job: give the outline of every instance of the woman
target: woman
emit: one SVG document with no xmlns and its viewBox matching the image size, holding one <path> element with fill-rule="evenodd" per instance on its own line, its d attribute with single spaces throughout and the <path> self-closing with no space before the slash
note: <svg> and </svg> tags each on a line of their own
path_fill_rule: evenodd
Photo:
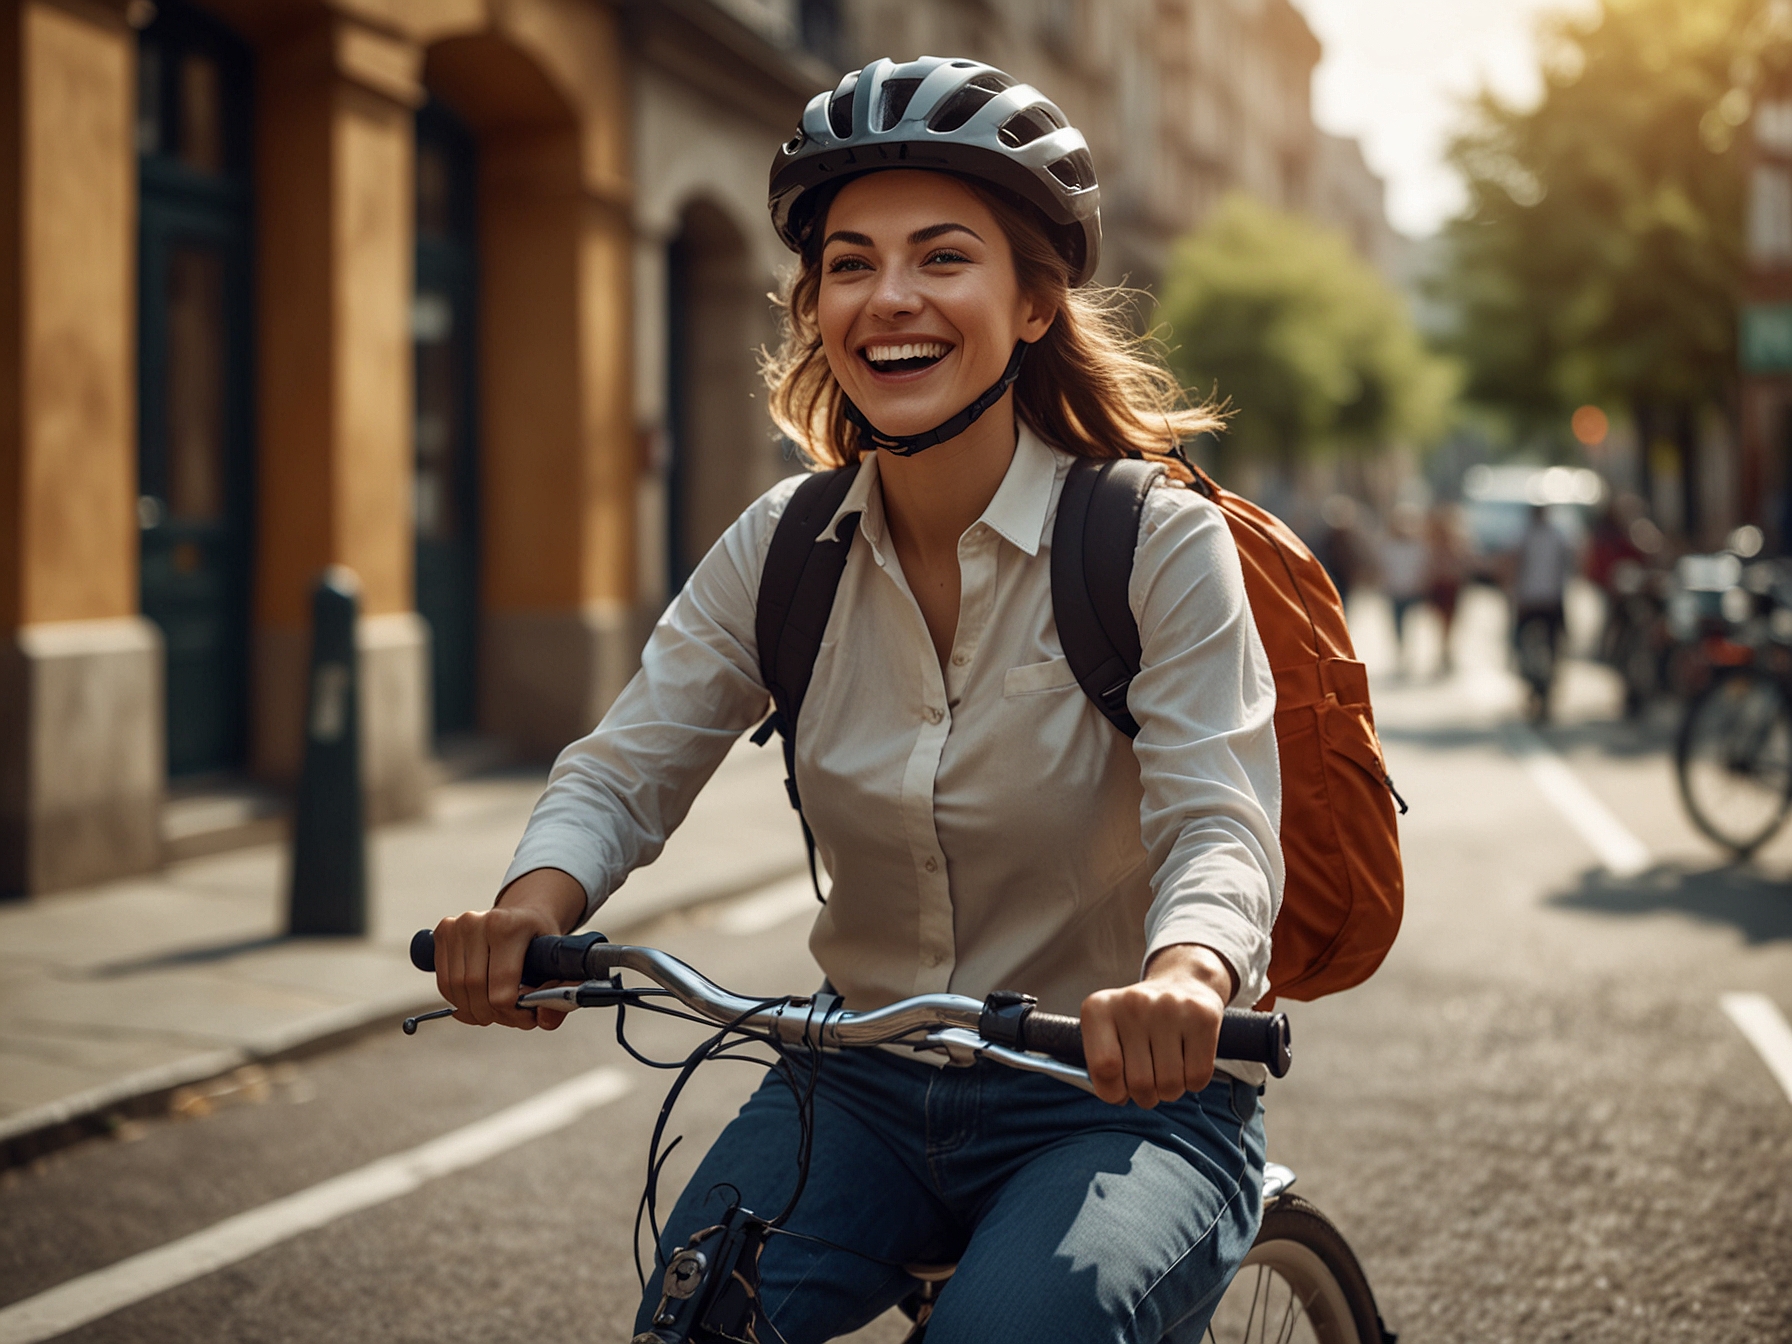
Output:
<svg viewBox="0 0 1792 1344">
<path fill-rule="evenodd" d="M 821 465 L 861 464 L 840 515 L 860 516 L 797 734 L 797 779 L 833 889 L 810 938 L 815 957 L 850 1007 L 867 1009 L 919 992 L 1024 989 L 1052 1011 L 1080 1013 L 1097 1097 L 997 1066 L 945 1068 L 891 1052 L 849 1052 L 822 1065 L 810 1179 L 789 1227 L 816 1240 L 772 1237 L 760 1262 L 762 1302 L 779 1337 L 797 1344 L 850 1332 L 909 1292 L 903 1262 L 960 1262 L 929 1327 L 929 1341 L 1196 1338 L 1257 1227 L 1262 1158 L 1259 1072 L 1214 1060 L 1222 1009 L 1261 998 L 1281 880 L 1273 683 L 1246 604 L 1237 556 L 1217 509 L 1179 487 L 1151 491 L 1136 543 L 1132 600 L 1144 653 L 1128 702 L 1142 729 L 1131 743 L 1106 721 L 1069 675 L 1051 616 L 1049 547 L 1053 509 L 1073 456 L 1166 455 L 1212 417 L 1177 407 L 1169 377 L 1136 354 L 1114 307 L 1084 288 L 1099 255 L 1097 188 L 1082 139 L 1053 104 L 986 65 L 929 58 L 900 67 L 881 60 L 815 100 L 772 170 L 773 221 L 801 261 L 786 298 L 786 341 L 767 369 L 779 423 Z M 757 500 L 718 543 L 658 625 L 635 678 L 595 732 L 563 753 L 493 909 L 444 920 L 437 930 L 438 981 L 464 1022 L 537 1025 L 513 1006 L 528 938 L 575 928 L 636 865 L 650 861 L 735 738 L 767 709 L 755 648 L 754 599 L 770 538 L 796 481 Z M 796 1116 L 788 1089 L 768 1079 L 717 1141 L 667 1221 L 667 1250 L 714 1221 L 730 1200 L 774 1212 L 792 1190 Z"/>
</svg>

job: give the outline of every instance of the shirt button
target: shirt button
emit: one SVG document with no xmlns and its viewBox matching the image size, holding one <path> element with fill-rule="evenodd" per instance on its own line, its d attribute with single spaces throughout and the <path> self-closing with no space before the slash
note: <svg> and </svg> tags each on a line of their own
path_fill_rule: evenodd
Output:
<svg viewBox="0 0 1792 1344">
<path fill-rule="evenodd" d="M 924 864 L 924 869 L 929 873 L 937 872 L 938 868 L 938 862 L 934 857 L 928 857 Z"/>
<path fill-rule="evenodd" d="M 924 959 L 925 964 L 930 967 L 938 967 L 944 962 L 945 958 L 944 954 L 936 950 L 925 953 Z"/>
<path fill-rule="evenodd" d="M 943 711 L 936 706 L 928 705 L 925 710 L 925 716 L 928 722 L 932 724 L 937 724 L 943 719 Z"/>
<path fill-rule="evenodd" d="M 960 652 L 954 654 L 951 660 L 954 666 L 966 666 L 970 660 L 968 654 Z"/>
</svg>

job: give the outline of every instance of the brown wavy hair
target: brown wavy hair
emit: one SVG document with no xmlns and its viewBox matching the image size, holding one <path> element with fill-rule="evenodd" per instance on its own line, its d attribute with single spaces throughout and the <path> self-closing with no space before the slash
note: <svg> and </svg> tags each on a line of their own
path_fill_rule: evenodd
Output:
<svg viewBox="0 0 1792 1344">
<path fill-rule="evenodd" d="M 1191 475 L 1175 454 L 1186 440 L 1223 429 L 1224 413 L 1215 404 L 1193 405 L 1160 359 L 1157 339 L 1136 334 L 1129 319 L 1136 291 L 1106 287 L 1071 288 L 1069 266 L 1053 244 L 1035 208 L 977 181 L 963 178 L 992 211 L 1010 245 L 1021 292 L 1057 312 L 1053 324 L 1026 356 L 1013 392 L 1019 419 L 1047 442 L 1073 455 L 1100 460 L 1137 455 L 1160 463 L 1184 483 Z M 762 371 L 769 390 L 768 408 L 777 426 L 817 465 L 831 468 L 858 462 L 865 450 L 858 430 L 844 415 L 845 397 L 826 359 L 816 316 L 828 201 L 823 201 L 796 270 L 780 295 L 782 338 L 778 351 L 764 354 Z"/>
</svg>

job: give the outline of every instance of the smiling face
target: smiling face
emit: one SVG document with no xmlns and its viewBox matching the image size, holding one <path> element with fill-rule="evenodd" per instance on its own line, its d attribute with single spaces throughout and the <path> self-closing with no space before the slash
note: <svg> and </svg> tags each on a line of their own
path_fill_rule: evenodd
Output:
<svg viewBox="0 0 1792 1344">
<path fill-rule="evenodd" d="M 1000 378 L 1017 341 L 1037 341 L 1051 325 L 1053 314 L 1020 291 L 1009 242 L 994 214 L 975 191 L 951 175 L 912 170 L 886 170 L 857 178 L 838 191 L 825 220 L 816 316 L 826 358 L 842 389 L 881 432 L 897 436 L 923 433 L 960 412 Z"/>
</svg>

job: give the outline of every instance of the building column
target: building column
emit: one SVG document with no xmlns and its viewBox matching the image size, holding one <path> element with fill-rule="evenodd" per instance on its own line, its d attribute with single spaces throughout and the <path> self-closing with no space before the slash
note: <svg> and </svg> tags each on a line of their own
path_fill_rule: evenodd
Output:
<svg viewBox="0 0 1792 1344">
<path fill-rule="evenodd" d="M 0 222 L 0 894 L 49 891 L 152 868 L 161 861 L 159 822 L 165 777 L 161 645 L 157 629 L 138 615 L 134 324 L 136 180 L 134 133 L 135 36 L 120 5 L 65 6 L 41 0 L 10 0 L 0 10 Z"/>
<path fill-rule="evenodd" d="M 429 713 L 428 630 L 413 608 L 411 291 L 412 287 L 414 110 L 422 100 L 420 47 L 338 15 L 322 14 L 308 28 L 260 50 L 258 76 L 259 496 L 251 739 L 254 768 L 266 778 L 291 779 L 301 763 L 311 587 L 326 565 L 352 568 L 361 582 L 361 719 L 369 821 L 414 816 L 425 803 Z"/>
<path fill-rule="evenodd" d="M 550 754 L 592 728 L 636 668 L 647 625 L 637 599 L 635 534 L 640 447 L 632 407 L 632 305 L 634 244 L 628 184 L 628 88 L 614 16 L 597 6 L 582 15 L 588 69 L 574 85 L 583 93 L 564 121 L 488 125 L 481 135 L 482 609 L 481 725 L 532 754 Z"/>
</svg>

